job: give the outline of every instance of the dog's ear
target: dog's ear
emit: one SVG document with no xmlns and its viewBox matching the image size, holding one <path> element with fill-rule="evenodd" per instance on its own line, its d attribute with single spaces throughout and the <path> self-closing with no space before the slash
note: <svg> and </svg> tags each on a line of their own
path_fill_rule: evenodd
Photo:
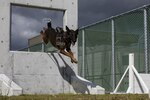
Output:
<svg viewBox="0 0 150 100">
<path fill-rule="evenodd" d="M 43 29 L 45 32 L 47 28 L 45 27 L 43 27 Z"/>
<path fill-rule="evenodd" d="M 70 30 L 67 25 L 66 27 L 66 29 L 69 33 Z"/>
<path fill-rule="evenodd" d="M 41 29 L 40 34 L 43 34 L 43 30 L 42 31 Z"/>
<path fill-rule="evenodd" d="M 79 29 L 78 28 L 75 32 L 77 36 L 78 35 Z"/>
</svg>

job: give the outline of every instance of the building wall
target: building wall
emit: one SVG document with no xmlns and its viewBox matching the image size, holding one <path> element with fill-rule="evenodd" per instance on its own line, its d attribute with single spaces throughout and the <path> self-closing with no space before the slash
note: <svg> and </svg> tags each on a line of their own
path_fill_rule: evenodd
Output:
<svg viewBox="0 0 150 100">
<path fill-rule="evenodd" d="M 63 58 L 63 59 L 56 53 L 51 54 L 45 53 L 38 53 L 40 52 L 33 53 L 27 52 L 29 53 L 23 52 L 12 52 L 12 56 L 14 61 L 13 72 L 13 79 L 19 86 L 23 88 L 23 93 L 26 94 L 49 94 L 68 93 L 74 93 L 70 82 L 69 81 L 69 80 L 71 76 L 64 74 L 66 70 L 65 71 L 66 64 L 65 64 L 66 62 L 75 73 L 76 71 L 75 67 L 72 65 L 74 64 L 71 64 L 70 60 L 65 57 L 61 55 Z M 65 60 L 65 62 L 62 61 Z M 55 59 L 56 58 L 58 59 Z"/>
<path fill-rule="evenodd" d="M 71 85 L 66 78 L 66 80 L 65 80 L 62 71 L 66 66 L 66 63 L 72 69 L 74 73 L 77 73 L 77 65 L 75 64 L 70 63 L 70 59 L 67 57 L 62 56 L 65 62 L 63 62 L 61 58 L 56 53 L 56 59 L 53 58 L 55 57 L 46 53 L 38 52 L 18 52 L 20 51 L 14 52 L 10 51 L 10 21 L 11 11 L 10 13 L 11 8 L 11 4 L 15 4 L 19 5 L 32 7 L 45 8 L 59 10 L 63 10 L 64 12 L 64 21 L 63 26 L 67 25 L 68 27 L 72 29 L 76 29 L 77 27 L 77 9 L 78 3 L 77 5 L 77 0 L 0 0 L 0 13 L 1 11 L 0 18 L 0 49 L 1 47 L 0 54 L 0 73 L 6 74 L 6 75 L 23 88 L 23 93 L 28 94 L 33 94 L 38 93 L 38 94 L 59 93 L 74 93 L 74 92 Z M 74 52 L 76 57 L 77 55 L 77 46 L 71 49 L 73 49 L 73 54 Z M 64 68 L 59 68 L 62 67 Z M 61 71 L 61 75 L 60 74 Z"/>
<path fill-rule="evenodd" d="M 40 35 L 37 36 L 30 39 L 28 39 L 28 46 L 31 46 L 42 43 L 42 39 Z"/>
</svg>

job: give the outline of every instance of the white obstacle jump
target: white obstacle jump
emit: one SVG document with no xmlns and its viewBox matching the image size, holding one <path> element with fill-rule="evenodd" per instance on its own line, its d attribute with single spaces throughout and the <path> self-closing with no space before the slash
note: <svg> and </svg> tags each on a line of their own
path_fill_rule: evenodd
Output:
<svg viewBox="0 0 150 100">
<path fill-rule="evenodd" d="M 22 93 L 22 88 L 15 83 L 11 80 L 4 74 L 0 74 L 0 94 L 3 95 L 11 96 L 12 95 L 21 95 Z"/>
<path fill-rule="evenodd" d="M 150 84 L 149 86 L 150 78 L 150 74 L 142 74 L 138 73 L 134 66 L 134 55 L 135 54 L 131 53 L 129 55 L 129 65 L 125 71 L 116 88 L 113 93 L 117 93 L 118 90 L 120 85 L 128 71 L 129 71 L 129 85 L 127 90 L 126 93 L 144 93 L 148 94 L 149 92 Z"/>
</svg>

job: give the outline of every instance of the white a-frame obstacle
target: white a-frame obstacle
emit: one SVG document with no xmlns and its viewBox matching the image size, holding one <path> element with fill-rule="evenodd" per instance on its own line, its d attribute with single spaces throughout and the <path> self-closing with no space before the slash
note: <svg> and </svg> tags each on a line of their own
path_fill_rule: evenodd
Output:
<svg viewBox="0 0 150 100">
<path fill-rule="evenodd" d="M 122 77 L 118 84 L 113 93 L 117 93 L 118 90 L 120 85 L 128 71 L 129 71 L 129 85 L 127 90 L 126 93 L 147 93 L 145 94 L 149 93 L 149 91 L 148 84 L 146 84 L 150 79 L 150 74 L 142 74 L 138 73 L 134 66 L 134 55 L 135 54 L 131 53 L 129 55 L 129 64 Z"/>
</svg>

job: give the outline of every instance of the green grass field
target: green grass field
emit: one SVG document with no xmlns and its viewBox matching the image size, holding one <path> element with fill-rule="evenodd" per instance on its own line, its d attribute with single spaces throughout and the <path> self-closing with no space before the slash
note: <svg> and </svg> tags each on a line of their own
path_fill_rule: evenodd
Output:
<svg viewBox="0 0 150 100">
<path fill-rule="evenodd" d="M 114 94 L 116 95 L 112 94 L 98 95 L 85 95 L 77 94 L 79 95 L 67 94 L 60 94 L 58 95 L 29 95 L 13 96 L 10 97 L 6 96 L 0 96 L 0 100 L 150 100 L 148 96 L 149 95 L 143 94 Z"/>
</svg>

